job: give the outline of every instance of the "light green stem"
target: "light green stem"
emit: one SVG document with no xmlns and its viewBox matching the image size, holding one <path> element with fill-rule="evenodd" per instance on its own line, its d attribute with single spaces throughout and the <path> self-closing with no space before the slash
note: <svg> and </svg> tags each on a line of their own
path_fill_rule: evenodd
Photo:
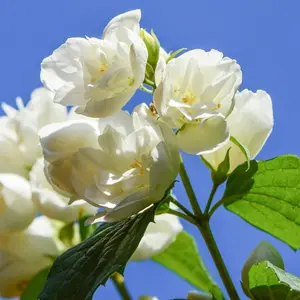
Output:
<svg viewBox="0 0 300 300">
<path fill-rule="evenodd" d="M 172 209 L 170 209 L 166 212 L 169 214 L 171 214 L 179 217 L 184 219 L 190 223 L 191 223 L 195 225 L 196 225 L 196 223 L 194 219 L 195 218 L 190 217 L 183 213 Z"/>
<path fill-rule="evenodd" d="M 122 275 L 118 273 L 114 273 L 111 277 L 112 280 L 115 286 L 123 300 L 132 300 L 132 299 L 125 285 L 124 279 Z"/>
<path fill-rule="evenodd" d="M 215 194 L 219 186 L 219 185 L 214 183 L 210 194 L 207 203 L 204 214 L 208 214 L 210 208 Z"/>
<path fill-rule="evenodd" d="M 212 257 L 217 268 L 220 276 L 229 295 L 231 300 L 238 300 L 240 299 L 238 295 L 234 285 L 227 269 L 221 254 L 214 238 L 212 232 L 210 228 L 208 219 L 202 219 L 202 221 L 197 222 L 197 226 L 203 237 Z"/>
<path fill-rule="evenodd" d="M 194 218 L 194 215 L 183 205 L 173 197 L 172 196 L 170 201 L 173 203 L 184 212 L 184 213 L 192 218 Z"/>
<path fill-rule="evenodd" d="M 202 216 L 203 214 L 198 202 L 194 191 L 189 178 L 182 159 L 181 157 L 180 168 L 180 169 L 179 173 L 181 178 L 187 194 L 191 205 L 194 212 L 196 216 Z"/>
<path fill-rule="evenodd" d="M 214 185 L 207 203 L 204 215 L 199 205 L 194 191 L 183 163 L 181 158 L 180 171 L 180 175 L 184 186 L 192 207 L 195 215 L 194 218 L 195 224 L 199 230 L 201 234 L 204 239 L 216 266 L 226 289 L 231 300 L 238 300 L 240 299 L 227 269 L 217 245 L 209 225 L 209 216 L 207 213 L 209 209 L 215 193 L 218 186 Z"/>
</svg>

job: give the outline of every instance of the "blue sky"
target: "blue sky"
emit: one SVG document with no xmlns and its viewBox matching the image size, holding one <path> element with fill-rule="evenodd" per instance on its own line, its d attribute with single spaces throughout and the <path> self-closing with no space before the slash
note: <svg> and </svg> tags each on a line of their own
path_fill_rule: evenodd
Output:
<svg viewBox="0 0 300 300">
<path fill-rule="evenodd" d="M 82 36 L 86 35 L 99 37 L 108 20 L 119 13 L 141 7 L 143 15 L 141 25 L 148 30 L 154 29 L 164 48 L 169 51 L 184 47 L 189 49 L 200 48 L 207 50 L 214 48 L 237 60 L 243 69 L 243 87 L 253 90 L 264 89 L 271 95 L 273 101 L 275 124 L 273 133 L 258 158 L 265 159 L 288 153 L 300 154 L 300 145 L 298 132 L 299 124 L 299 92 L 300 48 L 299 35 L 300 21 L 299 16 L 300 2 L 296 0 L 292 1 L 256 0 L 249 1 L 231 0 L 223 1 L 185 0 L 187 1 L 154 0 L 148 1 L 126 0 L 53 0 L 49 1 L 33 0 L 21 1 L 0 1 L 0 27 L 1 45 L 0 49 L 1 67 L 0 77 L 1 81 L 0 100 L 13 104 L 17 95 L 21 96 L 27 103 L 30 92 L 40 85 L 39 76 L 41 60 L 49 54 L 69 37 Z M 300 276 L 300 254 L 294 252 L 287 246 L 266 234 L 252 227 L 236 216 L 222 208 L 212 218 L 212 229 L 233 279 L 239 290 L 240 271 L 247 256 L 261 240 L 269 241 L 279 250 L 285 260 L 286 270 Z M 130 263 L 125 272 L 125 278 L 134 300 L 141 294 L 156 295 L 161 300 L 176 298 L 183 298 L 192 287 L 167 270 L 152 262 Z M 210 183 L 208 171 L 202 166 L 199 158 L 185 155 L 184 159 L 202 205 L 209 194 Z M 184 223 L 187 230 L 196 236 L 201 255 L 216 281 L 223 286 L 204 243 L 196 230 Z M 105 288 L 101 287 L 95 295 L 95 299 L 119 299 L 112 285 L 109 282 Z M 139 102 L 151 99 L 139 91 L 127 108 L 130 109 Z M 188 203 L 181 184 L 177 184 L 175 191 L 179 200 Z"/>
</svg>

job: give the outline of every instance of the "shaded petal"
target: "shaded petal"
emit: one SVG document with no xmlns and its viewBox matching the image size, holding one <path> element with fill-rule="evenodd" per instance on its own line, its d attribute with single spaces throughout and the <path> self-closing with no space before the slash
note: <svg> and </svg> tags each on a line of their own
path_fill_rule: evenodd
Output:
<svg viewBox="0 0 300 300">
<path fill-rule="evenodd" d="M 271 132 L 274 124 L 271 98 L 266 92 L 259 90 L 255 93 L 248 90 L 244 90 L 237 94 L 235 98 L 236 105 L 233 111 L 227 120 L 231 135 L 233 136 L 249 150 L 250 158 L 253 159 L 259 152 L 265 143 Z M 213 153 L 205 155 L 205 159 L 216 169 L 220 163 L 224 160 L 227 151 L 231 146 L 230 155 L 230 172 L 234 170 L 239 165 L 246 161 L 246 158 L 239 148 L 231 142 L 228 142 L 224 147 Z"/>
<path fill-rule="evenodd" d="M 170 245 L 176 240 L 177 234 L 181 232 L 183 228 L 180 222 L 178 217 L 168 214 L 161 214 L 154 217 L 154 222 L 149 224 L 145 233 L 137 248 L 131 258 L 131 260 L 136 260 L 138 261 L 148 259 L 160 253 L 166 249 Z"/>
<path fill-rule="evenodd" d="M 0 176 L 0 232 L 12 232 L 19 231 L 24 229 L 31 223 L 34 218 L 36 213 L 36 209 L 34 205 L 31 200 L 31 190 L 29 182 L 22 177 L 18 175 L 14 174 L 8 174 L 2 173 Z"/>
<path fill-rule="evenodd" d="M 136 90 L 127 92 L 121 93 L 111 97 L 100 100 L 94 100 L 95 98 L 97 99 L 97 97 L 92 97 L 93 99 L 88 102 L 85 106 L 80 106 L 76 108 L 76 113 L 82 114 L 91 117 L 96 117 L 101 118 L 113 115 L 116 112 L 122 109 L 123 106 L 130 100 L 133 95 L 135 91 Z"/>
<path fill-rule="evenodd" d="M 72 121 L 68 121 L 63 123 L 56 123 L 48 125 L 42 128 L 39 133 L 40 139 L 44 154 L 46 160 L 50 162 L 69 156 L 76 152 L 80 148 L 89 147 L 94 148 L 98 148 L 97 137 L 97 130 L 94 125 L 94 123 L 83 120 L 76 120 Z"/>
<path fill-rule="evenodd" d="M 103 32 L 103 37 L 102 35 L 102 39 L 109 38 L 109 36 L 113 31 L 119 27 L 124 27 L 129 29 L 133 31 L 137 34 L 139 34 L 139 28 L 140 30 L 139 24 L 141 17 L 141 12 L 139 9 L 135 10 L 134 10 L 126 12 L 115 17 L 108 23 Z"/>
<path fill-rule="evenodd" d="M 178 132 L 177 136 L 179 147 L 185 152 L 191 154 L 196 154 L 198 155 L 215 151 L 224 145 L 228 140 L 230 136 L 228 127 L 226 121 L 223 117 L 219 116 L 213 116 L 196 124 L 186 124 L 183 129 Z"/>
<path fill-rule="evenodd" d="M 98 121 L 98 127 L 101 135 L 103 133 L 105 128 L 109 125 L 114 128 L 114 129 L 120 133 L 125 136 L 129 134 L 133 131 L 132 119 L 129 113 L 125 111 L 120 111 L 109 117 L 101 118 Z"/>
<path fill-rule="evenodd" d="M 90 43 L 86 39 L 82 38 L 70 38 L 63 44 L 58 48 L 48 57 L 43 60 L 41 66 L 41 80 L 45 87 L 54 92 L 58 91 L 62 87 L 71 83 L 82 85 L 84 79 L 83 68 L 79 58 L 83 57 L 88 55 L 88 51 L 91 47 Z"/>
</svg>

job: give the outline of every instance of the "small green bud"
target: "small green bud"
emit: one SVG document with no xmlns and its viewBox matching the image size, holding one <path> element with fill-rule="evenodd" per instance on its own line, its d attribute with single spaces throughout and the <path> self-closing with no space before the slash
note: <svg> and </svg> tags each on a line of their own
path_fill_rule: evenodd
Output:
<svg viewBox="0 0 300 300">
<path fill-rule="evenodd" d="M 147 62 L 149 66 L 148 67 L 149 76 L 154 74 L 156 67 L 157 63 L 159 59 L 160 51 L 160 43 L 157 37 L 153 31 L 152 29 L 150 35 L 145 29 L 141 29 L 140 31 L 140 35 L 145 44 L 148 51 L 148 60 Z M 153 74 L 149 74 L 152 73 L 154 73 Z M 153 78 L 148 78 L 151 79 Z"/>
<path fill-rule="evenodd" d="M 278 251 L 269 243 L 264 241 L 264 242 L 259 243 L 259 244 L 253 251 L 248 258 L 242 270 L 242 285 L 243 289 L 246 294 L 246 295 L 250 296 L 249 291 L 249 283 L 248 274 L 251 268 L 254 264 L 257 264 L 263 261 L 269 261 L 276 266 L 284 270 L 284 263 Z"/>
<path fill-rule="evenodd" d="M 220 163 L 217 170 L 216 171 L 212 170 L 212 176 L 213 182 L 217 185 L 219 185 L 226 181 L 228 177 L 228 175 L 230 168 L 230 158 L 229 153 L 231 149 L 232 148 L 229 148 L 226 153 L 224 160 Z"/>
<path fill-rule="evenodd" d="M 201 293 L 197 291 L 190 291 L 188 294 L 187 300 L 211 300 L 213 299 L 212 295 L 204 293 Z"/>
</svg>

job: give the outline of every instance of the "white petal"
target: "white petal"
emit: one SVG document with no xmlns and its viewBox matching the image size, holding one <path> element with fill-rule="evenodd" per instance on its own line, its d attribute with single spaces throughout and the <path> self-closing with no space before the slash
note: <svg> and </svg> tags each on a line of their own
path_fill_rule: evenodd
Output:
<svg viewBox="0 0 300 300">
<path fill-rule="evenodd" d="M 79 148 L 89 147 L 94 148 L 98 148 L 97 137 L 97 130 L 92 122 L 88 122 L 84 120 L 77 120 L 73 121 L 69 121 L 62 123 L 56 123 L 48 125 L 42 128 L 39 133 L 40 139 L 46 161 L 47 159 L 49 162 L 69 156 L 78 151 Z"/>
<path fill-rule="evenodd" d="M 244 90 L 240 93 L 237 93 L 235 100 L 236 105 L 233 111 L 227 120 L 231 136 L 233 136 L 246 147 L 249 151 L 252 160 L 259 152 L 265 143 L 271 132 L 274 124 L 271 98 L 266 92 L 259 90 L 255 93 L 248 90 Z M 216 170 L 218 166 L 224 159 L 227 151 L 231 146 L 230 155 L 230 163 L 231 167 L 229 171 L 233 171 L 239 164 L 241 164 L 247 160 L 239 148 L 231 142 L 229 142 L 219 150 L 215 152 L 204 156 Z"/>
<path fill-rule="evenodd" d="M 152 150 L 151 154 L 153 161 L 150 171 L 150 196 L 153 202 L 154 203 L 160 201 L 164 196 L 168 188 L 170 188 L 172 184 L 175 180 L 177 176 L 179 169 L 180 158 L 178 148 L 172 149 L 170 152 L 171 145 L 169 145 L 165 142 L 160 142 L 157 147 Z M 171 153 L 174 151 L 175 149 L 175 153 Z"/>
<path fill-rule="evenodd" d="M 51 264 L 51 259 L 44 256 L 39 257 L 34 260 L 26 260 L 20 259 L 16 256 L 6 251 L 1 249 L 0 252 L 0 296 L 7 298 L 11 298 L 20 297 L 23 290 L 26 286 L 26 283 L 30 281 L 33 277 L 35 275 L 40 271 Z"/>
<path fill-rule="evenodd" d="M 44 215 L 52 219 L 59 220 L 68 223 L 72 222 L 78 219 L 80 215 L 89 214 L 93 214 L 96 212 L 97 208 L 91 206 L 83 201 L 79 204 L 80 200 L 75 202 L 70 205 L 68 203 L 69 199 L 60 195 L 53 190 L 51 185 L 48 182 L 44 174 L 44 165 L 42 160 L 38 160 L 36 164 L 33 167 L 30 173 L 30 179 L 32 186 L 33 200 L 36 205 L 38 210 Z"/>
<path fill-rule="evenodd" d="M 176 240 L 177 234 L 181 232 L 183 228 L 180 222 L 178 217 L 168 214 L 163 214 L 155 216 L 154 223 L 149 224 L 145 233 L 138 247 L 132 256 L 130 260 L 143 260 L 148 259 L 162 252 Z"/>
<path fill-rule="evenodd" d="M 62 87 L 70 82 L 76 83 L 82 85 L 84 79 L 83 68 L 80 62 L 80 58 L 86 56 L 90 47 L 91 47 L 89 43 L 86 39 L 82 38 L 70 38 L 66 42 L 53 52 L 53 54 L 48 57 L 44 59 L 41 65 L 41 80 L 44 85 L 50 90 L 54 92 L 58 91 Z"/>
<path fill-rule="evenodd" d="M 32 111 L 37 112 L 39 118 L 38 123 L 39 128 L 40 128 L 50 123 L 59 122 L 65 121 L 67 117 L 67 111 L 66 107 L 53 103 L 54 94 L 48 90 L 42 87 L 43 88 L 38 88 L 34 90 L 31 94 L 31 98 L 28 103 L 27 108 Z"/>
<path fill-rule="evenodd" d="M 144 188 L 132 194 L 119 203 L 115 208 L 108 212 L 105 216 L 98 220 L 100 222 L 116 222 L 131 216 L 143 210 L 152 204 L 153 204 L 153 200 L 149 197 L 149 190 L 148 188 Z"/>
<path fill-rule="evenodd" d="M 55 256 L 59 254 L 57 245 L 54 240 L 55 231 L 50 222 L 45 216 L 41 216 L 34 219 L 30 226 L 24 231 L 11 234 L 4 237 L 0 237 L 1 245 L 2 248 L 18 257 L 23 260 L 32 261 L 37 261 L 43 257 L 50 256 Z"/>
<path fill-rule="evenodd" d="M 91 100 L 84 106 L 80 106 L 76 108 L 76 112 L 90 117 L 96 117 L 101 118 L 113 115 L 116 112 L 120 111 L 125 104 L 130 100 L 133 95 L 135 91 L 136 90 L 133 91 L 129 90 L 129 91 L 125 93 L 121 93 L 114 96 L 99 100 L 99 101 L 95 100 Z"/>
<path fill-rule="evenodd" d="M 31 191 L 30 186 L 27 180 L 18 175 L 12 174 L 8 174 L 2 173 L 0 176 L 0 232 L 10 232 L 22 230 L 26 228 L 30 224 L 34 218 L 36 213 L 36 209 L 31 199 Z"/>
<path fill-rule="evenodd" d="M 132 46 L 131 44 L 130 53 L 130 60 L 132 71 L 134 75 L 134 82 L 133 86 L 138 89 L 143 82 L 145 77 L 145 72 L 148 55 L 147 49 L 144 43 L 139 36 L 134 39 Z"/>
<path fill-rule="evenodd" d="M 141 17 L 141 11 L 139 10 L 133 10 L 119 15 L 115 17 L 108 23 L 103 32 L 103 38 L 108 38 L 112 31 L 119 27 L 124 27 L 129 29 L 133 31 L 137 34 L 139 34 L 139 24 Z"/>
<path fill-rule="evenodd" d="M 155 71 L 155 83 L 157 87 L 161 82 L 163 79 L 165 75 L 166 63 L 164 58 L 160 57 L 157 64 Z"/>
<path fill-rule="evenodd" d="M 109 117 L 101 118 L 98 121 L 98 125 L 100 133 L 101 135 L 104 131 L 105 127 L 109 125 L 114 128 L 114 129 L 120 133 L 125 136 L 129 134 L 133 131 L 132 120 L 132 119 L 128 112 L 122 111 L 120 111 Z"/>
<path fill-rule="evenodd" d="M 186 124 L 184 128 L 178 132 L 177 136 L 178 140 L 179 147 L 185 152 L 191 154 L 197 154 L 197 155 L 211 152 L 215 151 L 224 145 L 228 140 L 230 136 L 228 127 L 226 122 L 224 118 L 220 116 L 213 116 L 197 124 Z"/>
</svg>

